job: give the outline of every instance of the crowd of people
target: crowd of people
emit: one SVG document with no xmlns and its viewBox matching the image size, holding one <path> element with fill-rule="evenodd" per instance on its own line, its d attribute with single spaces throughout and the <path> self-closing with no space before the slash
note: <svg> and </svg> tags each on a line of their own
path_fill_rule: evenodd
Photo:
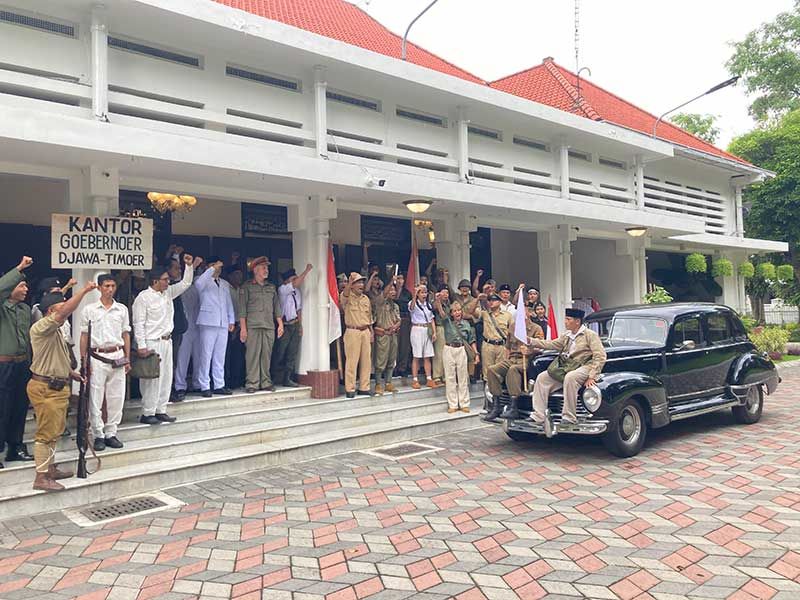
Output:
<svg viewBox="0 0 800 600">
<path fill-rule="evenodd" d="M 56 442 L 66 431 L 66 418 L 74 382 L 87 383 L 79 365 L 90 365 L 89 410 L 93 451 L 124 447 L 118 435 L 125 400 L 137 384 L 142 397 L 140 423 L 150 425 L 174 422 L 167 404 L 181 402 L 193 391 L 205 396 L 233 394 L 232 389 L 243 387 L 247 393 L 275 390 L 275 384 L 297 388 L 298 358 L 302 333 L 302 295 L 300 290 L 313 267 L 309 263 L 299 275 L 293 268 L 281 273 L 279 286 L 269 280 L 270 260 L 262 255 L 243 264 L 235 253 L 227 263 L 220 257 L 197 258 L 172 245 L 165 260 L 140 277 L 128 271 L 100 276 L 69 296 L 74 280 L 64 284 L 55 277 L 42 279 L 32 294 L 25 273 L 34 261 L 26 256 L 0 280 L 0 449 L 6 448 L 5 461 L 35 461 L 35 489 L 49 491 L 64 489 L 59 480 L 73 475 L 54 466 Z M 549 393 L 563 385 L 566 396 L 576 396 L 579 386 L 592 384 L 606 359 L 596 334 L 582 325 L 583 311 L 568 308 L 565 335 L 547 342 L 548 314 L 536 287 L 499 285 L 478 269 L 473 281 L 462 280 L 452 289 L 447 268 L 424 274 L 417 286 L 407 285 L 402 272 L 382 280 L 377 265 L 364 271 L 338 275 L 343 333 L 343 357 L 339 354 L 346 398 L 394 392 L 393 377 L 405 377 L 414 389 L 445 387 L 449 413 L 470 411 L 469 382 L 484 379 L 494 399 L 500 397 L 504 385 L 513 400 L 502 415 L 496 399 L 484 419 L 517 418 L 517 400 L 526 391 L 525 370 L 528 360 L 543 349 L 555 349 L 581 363 L 563 381 L 537 377 L 533 418 L 539 424 L 548 420 L 545 403 Z M 32 455 L 22 440 L 29 404 L 37 421 Z M 524 304 L 526 339 L 517 339 L 516 310 Z M 575 419 L 575 399 L 565 399 L 564 419 Z M 89 293 L 78 322 L 70 324 L 70 317 Z M 80 331 L 78 352 L 72 346 L 72 326 Z"/>
</svg>

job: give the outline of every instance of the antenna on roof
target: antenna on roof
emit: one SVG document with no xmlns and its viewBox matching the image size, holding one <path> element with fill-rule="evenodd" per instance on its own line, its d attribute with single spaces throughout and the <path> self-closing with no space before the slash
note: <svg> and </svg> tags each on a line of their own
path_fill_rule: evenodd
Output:
<svg viewBox="0 0 800 600">
<path fill-rule="evenodd" d="M 574 0 L 574 44 L 575 58 L 576 80 L 576 87 L 577 95 L 573 104 L 573 110 L 579 109 L 582 101 L 581 84 L 581 72 L 585 70 L 591 75 L 591 70 L 587 67 L 580 67 L 580 0 Z"/>
<path fill-rule="evenodd" d="M 431 8 L 439 1 L 437 0 L 432 0 L 411 22 L 408 26 L 406 30 L 402 39 L 401 58 L 403 61 L 407 60 L 407 55 L 406 48 L 408 35 L 411 29 L 416 22 Z"/>
</svg>

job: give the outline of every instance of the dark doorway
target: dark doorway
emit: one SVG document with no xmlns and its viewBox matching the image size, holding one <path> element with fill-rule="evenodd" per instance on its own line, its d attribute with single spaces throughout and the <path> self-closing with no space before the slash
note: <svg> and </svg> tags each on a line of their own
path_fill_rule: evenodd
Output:
<svg viewBox="0 0 800 600">
<path fill-rule="evenodd" d="M 484 280 L 491 277 L 492 266 L 491 253 L 491 228 L 478 227 L 477 231 L 469 233 L 470 245 L 470 256 L 471 278 L 474 278 L 475 273 L 481 268 L 484 272 Z"/>
<path fill-rule="evenodd" d="M 370 265 L 375 264 L 379 266 L 381 275 L 385 280 L 387 276 L 387 265 L 398 265 L 401 273 L 407 270 L 411 252 L 411 222 L 406 219 L 361 215 L 361 234 L 362 248 L 366 248 L 366 256 L 362 255 L 361 264 L 366 260 Z M 422 262 L 422 252 L 420 252 L 420 262 Z"/>
</svg>

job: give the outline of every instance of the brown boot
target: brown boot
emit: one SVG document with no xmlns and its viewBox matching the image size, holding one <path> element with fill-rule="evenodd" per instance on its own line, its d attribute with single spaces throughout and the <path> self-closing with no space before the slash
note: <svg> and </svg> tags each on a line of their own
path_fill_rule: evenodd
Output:
<svg viewBox="0 0 800 600">
<path fill-rule="evenodd" d="M 74 473 L 71 471 L 62 471 L 57 468 L 54 464 L 50 464 L 47 474 L 50 479 L 57 480 L 69 478 L 73 477 Z"/>
<path fill-rule="evenodd" d="M 390 393 L 394 393 L 396 390 L 392 383 L 387 383 L 384 389 L 385 389 L 385 392 Z"/>
<path fill-rule="evenodd" d="M 33 489 L 48 492 L 64 490 L 64 486 L 53 479 L 46 473 L 41 473 L 37 472 L 35 480 L 33 484 Z"/>
</svg>

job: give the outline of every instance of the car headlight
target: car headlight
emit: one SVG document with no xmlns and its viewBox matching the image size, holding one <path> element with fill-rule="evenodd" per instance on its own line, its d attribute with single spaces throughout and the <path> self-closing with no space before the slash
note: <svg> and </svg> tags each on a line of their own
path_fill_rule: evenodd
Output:
<svg viewBox="0 0 800 600">
<path fill-rule="evenodd" d="M 582 399 L 585 406 L 590 412 L 596 412 L 600 406 L 602 401 L 602 392 L 598 387 L 592 386 L 585 389 L 582 395 Z"/>
</svg>

